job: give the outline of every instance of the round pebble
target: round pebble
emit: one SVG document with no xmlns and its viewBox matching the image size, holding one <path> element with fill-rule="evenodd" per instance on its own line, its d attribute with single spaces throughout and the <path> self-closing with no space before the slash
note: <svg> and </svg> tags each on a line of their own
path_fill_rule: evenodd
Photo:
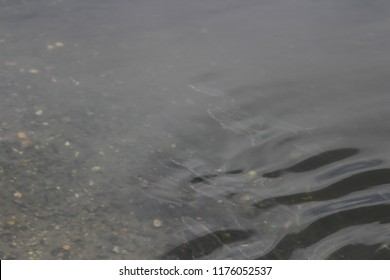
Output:
<svg viewBox="0 0 390 280">
<path fill-rule="evenodd" d="M 162 225 L 162 221 L 158 219 L 154 219 L 153 222 L 153 226 L 157 228 L 161 227 Z"/>
<path fill-rule="evenodd" d="M 22 196 L 23 195 L 19 192 L 16 192 L 12 195 L 16 198 L 21 198 Z"/>
<path fill-rule="evenodd" d="M 251 170 L 247 172 L 247 176 L 248 176 L 253 179 L 254 178 L 258 177 L 257 176 L 257 172 L 255 170 Z"/>
</svg>

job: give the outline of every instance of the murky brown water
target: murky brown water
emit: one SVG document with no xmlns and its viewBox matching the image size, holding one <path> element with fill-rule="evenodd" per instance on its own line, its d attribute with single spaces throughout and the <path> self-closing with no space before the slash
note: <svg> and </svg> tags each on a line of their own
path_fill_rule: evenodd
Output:
<svg viewBox="0 0 390 280">
<path fill-rule="evenodd" d="M 390 98 L 389 91 L 390 3 L 386 1 L 246 0 L 242 1 L 224 0 L 107 1 L 43 0 L 30 1 L 2 0 L 0 7 L 0 258 L 5 259 L 224 259 L 327 259 L 390 259 L 390 193 L 389 136 Z"/>
</svg>

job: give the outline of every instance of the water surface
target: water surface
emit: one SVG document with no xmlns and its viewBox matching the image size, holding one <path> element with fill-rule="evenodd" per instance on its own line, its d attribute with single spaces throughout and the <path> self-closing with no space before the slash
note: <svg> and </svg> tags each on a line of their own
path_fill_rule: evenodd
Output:
<svg viewBox="0 0 390 280">
<path fill-rule="evenodd" d="M 0 255 L 2 259 L 363 259 L 390 259 L 390 189 L 389 140 L 390 98 L 389 91 L 390 5 L 389 1 L 235 0 L 167 0 L 163 1 L 41 0 L 31 1 L 1 0 L 0 6 Z"/>
</svg>

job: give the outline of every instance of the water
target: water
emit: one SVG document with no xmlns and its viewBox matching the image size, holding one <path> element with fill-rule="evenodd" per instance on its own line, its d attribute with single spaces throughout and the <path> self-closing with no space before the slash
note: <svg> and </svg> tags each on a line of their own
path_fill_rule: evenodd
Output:
<svg viewBox="0 0 390 280">
<path fill-rule="evenodd" d="M 2 259 L 353 259 L 390 259 L 390 174 L 388 137 L 389 133 L 390 101 L 389 90 L 390 4 L 385 0 L 365 1 L 266 0 L 224 1 L 146 1 L 54 0 L 18 1 L 2 0 L 0 4 L 0 254 Z"/>
</svg>

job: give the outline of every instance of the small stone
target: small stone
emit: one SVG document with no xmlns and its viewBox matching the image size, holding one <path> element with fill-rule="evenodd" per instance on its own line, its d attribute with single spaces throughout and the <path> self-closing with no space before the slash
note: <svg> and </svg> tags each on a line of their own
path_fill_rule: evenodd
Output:
<svg viewBox="0 0 390 280">
<path fill-rule="evenodd" d="M 249 194 L 245 194 L 241 196 L 240 199 L 242 202 L 247 202 L 251 201 L 251 196 Z"/>
<path fill-rule="evenodd" d="M 34 113 L 38 116 L 39 116 L 43 114 L 43 111 L 41 110 L 39 110 Z"/>
<path fill-rule="evenodd" d="M 114 246 L 112 250 L 113 253 L 120 254 L 121 252 L 120 247 L 118 246 Z"/>
<path fill-rule="evenodd" d="M 72 82 L 77 86 L 80 85 L 80 82 L 72 78 Z"/>
<path fill-rule="evenodd" d="M 34 68 L 31 69 L 30 68 L 28 72 L 32 74 L 38 74 L 39 72 L 40 71 Z"/>
<path fill-rule="evenodd" d="M 26 133 L 22 131 L 21 131 L 17 133 L 17 137 L 19 138 L 21 147 L 24 148 L 25 148 L 31 145 L 32 143 L 28 138 Z"/>
<path fill-rule="evenodd" d="M 21 131 L 17 133 L 17 137 L 20 139 L 27 139 L 27 134 L 25 132 Z"/>
<path fill-rule="evenodd" d="M 249 170 L 251 171 L 247 172 L 247 176 L 248 176 L 252 179 L 256 178 L 257 176 L 257 172 L 254 170 Z"/>
<path fill-rule="evenodd" d="M 19 192 L 16 192 L 12 195 L 16 198 L 21 198 L 22 196 L 23 195 Z"/>
<path fill-rule="evenodd" d="M 162 225 L 162 221 L 158 219 L 154 219 L 153 222 L 153 226 L 157 228 L 161 227 Z"/>
<path fill-rule="evenodd" d="M 91 168 L 92 173 L 93 172 L 97 172 L 101 171 L 101 167 L 99 166 L 95 166 Z"/>
<path fill-rule="evenodd" d="M 64 45 L 64 43 L 60 42 L 56 42 L 55 45 L 57 47 L 63 47 Z"/>
<path fill-rule="evenodd" d="M 38 245 L 40 242 L 40 240 L 38 238 L 34 237 L 32 238 L 26 242 L 26 245 L 31 247 L 34 246 Z"/>
<path fill-rule="evenodd" d="M 62 247 L 63 250 L 66 251 L 70 251 L 71 250 L 71 246 L 67 244 L 64 244 Z"/>
<path fill-rule="evenodd" d="M 16 224 L 16 221 L 14 219 L 10 219 L 6 221 L 6 223 L 8 226 L 12 226 Z"/>
</svg>

